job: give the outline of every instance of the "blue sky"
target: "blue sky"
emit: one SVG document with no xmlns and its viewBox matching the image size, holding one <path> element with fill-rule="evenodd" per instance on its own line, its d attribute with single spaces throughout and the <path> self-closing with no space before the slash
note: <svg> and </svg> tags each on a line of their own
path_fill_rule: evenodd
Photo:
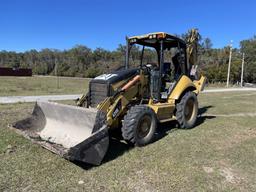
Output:
<svg viewBox="0 0 256 192">
<path fill-rule="evenodd" d="M 239 46 L 239 41 L 245 39 L 249 38 L 256 34 L 256 1 L 250 0 L 239 1 L 223 0 L 213 0 L 209 1 L 205 0 L 192 1 L 188 0 L 162 0 L 148 1 L 132 0 L 127 1 L 119 0 L 13 0 L 1 0 L 0 9 L 0 50 L 17 51 L 19 52 L 34 49 L 39 50 L 43 48 L 69 49 L 77 44 L 83 44 L 93 49 L 100 47 L 111 50 L 115 49 L 120 43 L 124 43 L 124 36 L 134 35 L 157 31 L 162 31 L 179 34 L 183 33 L 193 27 L 199 28 L 200 32 L 203 37 L 210 37 L 215 48 L 223 47 L 233 40 L 235 48 Z"/>
</svg>

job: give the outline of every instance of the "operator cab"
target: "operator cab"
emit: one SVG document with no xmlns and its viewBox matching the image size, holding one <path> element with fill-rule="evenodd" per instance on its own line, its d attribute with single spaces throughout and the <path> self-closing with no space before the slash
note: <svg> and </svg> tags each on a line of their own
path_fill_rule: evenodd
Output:
<svg viewBox="0 0 256 192">
<path fill-rule="evenodd" d="M 150 93 L 153 100 L 157 102 L 166 101 L 169 94 L 170 94 L 179 78 L 183 75 L 189 76 L 190 69 L 187 63 L 186 47 L 186 43 L 181 39 L 173 35 L 161 32 L 157 32 L 139 36 L 135 36 L 127 38 L 126 61 L 126 69 L 127 69 L 133 66 L 139 66 L 136 63 L 136 58 L 134 60 L 133 49 L 141 50 L 140 60 L 137 59 L 141 68 L 145 67 L 149 69 L 150 77 Z"/>
</svg>

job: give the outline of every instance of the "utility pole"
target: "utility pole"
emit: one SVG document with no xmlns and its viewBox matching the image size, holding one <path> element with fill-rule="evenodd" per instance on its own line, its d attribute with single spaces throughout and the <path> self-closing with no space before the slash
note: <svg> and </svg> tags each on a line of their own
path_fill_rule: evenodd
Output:
<svg viewBox="0 0 256 192">
<path fill-rule="evenodd" d="M 243 87 L 243 80 L 244 66 L 244 54 L 245 56 L 244 52 L 242 55 L 242 63 L 241 76 L 241 87 Z"/>
<path fill-rule="evenodd" d="M 59 88 L 59 82 L 58 71 L 58 67 L 57 60 L 55 57 L 55 73 L 56 79 L 57 83 L 56 81 L 57 87 L 58 90 Z"/>
<path fill-rule="evenodd" d="M 232 55 L 232 42 L 233 42 L 231 39 L 230 48 L 229 60 L 228 67 L 227 81 L 227 85 L 225 86 L 229 87 L 230 72 L 231 63 Z"/>
</svg>

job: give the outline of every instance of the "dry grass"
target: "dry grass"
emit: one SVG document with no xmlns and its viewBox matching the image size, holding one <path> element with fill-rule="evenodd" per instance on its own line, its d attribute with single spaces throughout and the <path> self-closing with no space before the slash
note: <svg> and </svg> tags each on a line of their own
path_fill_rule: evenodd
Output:
<svg viewBox="0 0 256 192">
<path fill-rule="evenodd" d="M 256 191 L 256 185 L 256 124 L 255 117 L 245 116 L 232 117 L 234 116 L 224 117 L 214 116 L 213 114 L 255 113 L 256 97 L 248 94 L 248 92 L 240 93 L 219 93 L 203 94 L 199 97 L 200 103 L 200 112 L 202 116 L 198 118 L 198 124 L 195 128 L 188 130 L 181 130 L 173 127 L 173 123 L 161 125 L 158 132 L 158 141 L 142 148 L 130 148 L 126 145 L 116 140 L 112 140 L 109 151 L 102 165 L 97 167 L 92 167 L 85 165 L 77 165 L 65 160 L 38 146 L 32 144 L 27 140 L 8 129 L 8 125 L 27 116 L 33 108 L 33 104 L 0 105 L 0 191 L 125 191 Z"/>
<path fill-rule="evenodd" d="M 38 95 L 42 95 L 65 94 L 81 94 L 85 92 L 86 92 L 88 85 L 88 79 L 78 78 L 70 78 L 60 77 L 59 80 L 59 88 L 58 86 L 56 77 L 43 77 L 35 76 L 33 77 L 0 77 L 0 87 L 1 93 L 0 91 L 0 96 L 15 96 Z"/>
</svg>

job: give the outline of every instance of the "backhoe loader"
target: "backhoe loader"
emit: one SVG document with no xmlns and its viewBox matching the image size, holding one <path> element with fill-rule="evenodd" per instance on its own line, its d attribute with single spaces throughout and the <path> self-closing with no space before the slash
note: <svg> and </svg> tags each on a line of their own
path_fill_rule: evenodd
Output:
<svg viewBox="0 0 256 192">
<path fill-rule="evenodd" d="M 109 141 L 109 131 L 120 129 L 124 140 L 128 143 L 137 146 L 143 146 L 153 141 L 158 123 L 176 120 L 181 128 L 187 129 L 195 126 L 198 110 L 198 104 L 197 95 L 203 90 L 206 78 L 202 75 L 199 79 L 191 72 L 195 69 L 198 38 L 198 30 L 192 29 L 189 33 L 187 42 L 175 36 L 162 32 L 151 33 L 144 35 L 130 37 L 126 39 L 125 69 L 114 72 L 110 74 L 103 74 L 91 80 L 89 84 L 89 91 L 79 99 L 76 106 L 72 106 L 49 102 L 36 102 L 32 116 L 17 122 L 13 125 L 19 133 L 57 154 L 69 160 L 85 162 L 90 164 L 99 165 L 103 159 L 108 149 Z M 135 61 L 131 59 L 131 50 L 135 47 L 140 47 L 141 54 L 139 62 L 137 66 Z M 149 50 L 155 53 L 155 60 L 149 61 L 144 59 L 144 54 Z"/>
</svg>

